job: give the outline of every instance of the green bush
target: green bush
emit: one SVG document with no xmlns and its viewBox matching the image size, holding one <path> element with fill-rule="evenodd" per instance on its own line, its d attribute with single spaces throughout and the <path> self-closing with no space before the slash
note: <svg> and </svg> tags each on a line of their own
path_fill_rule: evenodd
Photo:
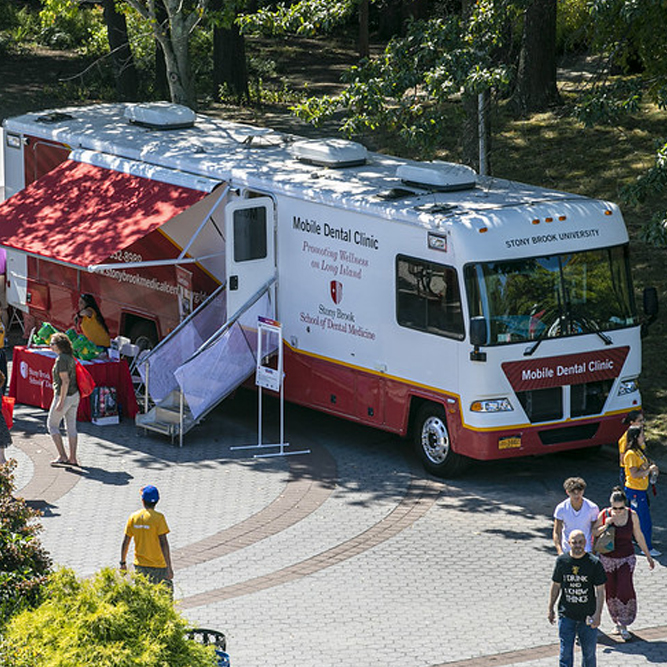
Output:
<svg viewBox="0 0 667 667">
<path fill-rule="evenodd" d="M 45 582 L 50 568 L 50 559 L 36 535 L 42 530 L 37 520 L 40 515 L 25 504 L 24 500 L 14 498 L 12 494 L 15 488 L 13 472 L 17 464 L 13 460 L 0 467 L 0 628 L 13 614 L 26 607 L 38 603 L 40 589 Z"/>
<path fill-rule="evenodd" d="M 43 0 L 43 8 L 39 15 L 41 24 L 41 31 L 39 37 L 39 42 L 50 47 L 63 50 L 80 48 L 84 48 L 95 33 L 104 23 L 102 9 L 96 6 L 88 7 L 83 6 L 73 0 Z"/>
<path fill-rule="evenodd" d="M 568 52 L 582 52 L 590 45 L 592 39 L 589 0 L 558 0 L 557 19 L 557 48 L 559 53 Z"/>
<path fill-rule="evenodd" d="M 13 28 L 18 25 L 19 20 L 17 15 L 18 11 L 15 5 L 8 0 L 0 0 L 0 30 L 4 30 L 9 28 Z"/>
<path fill-rule="evenodd" d="M 50 578 L 45 590 L 44 600 L 36 609 L 23 611 L 8 622 L 3 643 L 0 647 L 0 664 L 15 667 L 211 667 L 216 663 L 214 649 L 184 638 L 189 625 L 176 611 L 169 595 L 164 587 L 152 585 L 142 576 L 130 578 L 108 568 L 101 571 L 92 579 L 79 580 L 71 570 L 61 569 Z"/>
</svg>

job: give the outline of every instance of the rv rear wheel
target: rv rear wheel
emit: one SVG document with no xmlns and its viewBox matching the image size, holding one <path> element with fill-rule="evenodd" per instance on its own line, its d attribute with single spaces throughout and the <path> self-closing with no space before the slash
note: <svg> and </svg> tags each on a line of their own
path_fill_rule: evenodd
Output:
<svg viewBox="0 0 667 667">
<path fill-rule="evenodd" d="M 419 410 L 415 424 L 414 435 L 414 442 L 416 450 L 426 470 L 439 477 L 453 477 L 461 473 L 467 464 L 467 459 L 452 450 L 451 441 L 447 427 L 445 411 L 442 406 L 428 403 L 422 406 Z"/>
</svg>

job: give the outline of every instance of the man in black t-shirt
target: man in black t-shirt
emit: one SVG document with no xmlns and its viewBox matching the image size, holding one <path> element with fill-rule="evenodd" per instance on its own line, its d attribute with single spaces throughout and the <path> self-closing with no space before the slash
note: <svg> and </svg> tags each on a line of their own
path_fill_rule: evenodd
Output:
<svg viewBox="0 0 667 667">
<path fill-rule="evenodd" d="M 560 656 L 559 667 L 573 667 L 574 661 L 573 653 L 575 637 L 579 637 L 582 653 L 582 667 L 596 667 L 596 652 L 597 630 L 600 623 L 604 596 L 605 572 L 598 558 L 586 552 L 586 538 L 582 530 L 573 530 L 569 536 L 570 552 L 562 554 L 557 558 L 553 574 L 549 600 L 548 621 L 553 624 L 555 620 L 554 606 L 560 595 L 558 607 L 560 648 Z"/>
</svg>

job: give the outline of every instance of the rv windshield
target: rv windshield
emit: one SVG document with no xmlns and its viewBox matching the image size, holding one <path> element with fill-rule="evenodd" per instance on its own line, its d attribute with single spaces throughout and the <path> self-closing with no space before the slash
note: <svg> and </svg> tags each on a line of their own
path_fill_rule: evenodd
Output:
<svg viewBox="0 0 667 667">
<path fill-rule="evenodd" d="M 613 330 L 638 325 L 632 291 L 627 246 L 617 247 L 550 256 L 471 264 L 465 267 L 465 279 L 471 317 L 484 317 L 487 323 L 489 345 L 518 342 Z"/>
</svg>

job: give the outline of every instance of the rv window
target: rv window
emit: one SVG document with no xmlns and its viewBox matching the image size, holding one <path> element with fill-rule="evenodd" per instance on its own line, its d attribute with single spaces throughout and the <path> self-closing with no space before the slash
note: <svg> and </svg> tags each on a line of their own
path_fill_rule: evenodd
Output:
<svg viewBox="0 0 667 667">
<path fill-rule="evenodd" d="M 459 285 L 456 271 L 451 267 L 398 255 L 396 266 L 396 286 L 397 322 L 402 326 L 444 336 L 460 339 L 464 338 L 464 332 Z"/>
<path fill-rule="evenodd" d="M 234 211 L 233 229 L 234 233 L 234 262 L 240 262 L 261 259 L 267 257 L 267 233 L 266 210 L 264 206 L 255 208 L 245 208 Z"/>
</svg>

